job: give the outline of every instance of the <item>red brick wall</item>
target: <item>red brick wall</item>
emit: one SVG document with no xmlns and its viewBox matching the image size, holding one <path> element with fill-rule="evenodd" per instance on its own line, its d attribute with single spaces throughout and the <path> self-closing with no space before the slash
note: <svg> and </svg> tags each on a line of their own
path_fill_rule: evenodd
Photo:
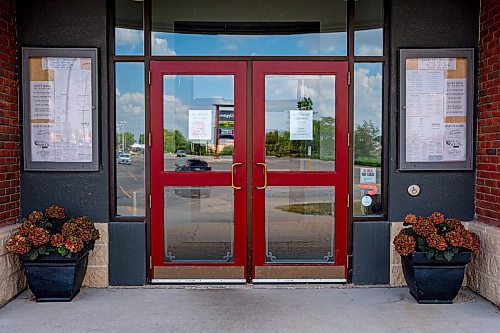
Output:
<svg viewBox="0 0 500 333">
<path fill-rule="evenodd" d="M 481 0 L 480 27 L 479 54 L 479 94 L 478 117 L 477 164 L 476 209 L 476 220 L 494 225 L 500 226 L 500 92 L 499 88 L 500 84 L 500 0 Z"/>
<path fill-rule="evenodd" d="M 19 220 L 20 210 L 20 168 L 19 119 L 18 86 L 17 45 L 16 21 L 15 16 L 15 0 L 0 0 L 0 227 L 14 223 Z"/>
</svg>

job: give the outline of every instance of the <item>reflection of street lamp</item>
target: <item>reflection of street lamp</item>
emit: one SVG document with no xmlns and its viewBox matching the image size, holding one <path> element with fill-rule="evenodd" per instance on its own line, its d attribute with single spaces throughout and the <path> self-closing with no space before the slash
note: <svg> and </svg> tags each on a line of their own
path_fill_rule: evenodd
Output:
<svg viewBox="0 0 500 333">
<path fill-rule="evenodd" d="M 122 152 L 125 152 L 125 132 L 124 128 L 126 123 L 125 121 L 120 121 L 119 123 L 119 127 L 121 127 L 122 141 Z"/>
</svg>

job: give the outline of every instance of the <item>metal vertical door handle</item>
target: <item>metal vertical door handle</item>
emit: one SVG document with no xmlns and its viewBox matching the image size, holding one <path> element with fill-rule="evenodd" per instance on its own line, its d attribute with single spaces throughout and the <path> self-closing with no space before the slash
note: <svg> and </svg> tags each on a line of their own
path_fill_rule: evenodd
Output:
<svg viewBox="0 0 500 333">
<path fill-rule="evenodd" d="M 234 183 L 234 169 L 236 166 L 243 165 L 243 163 L 233 163 L 231 166 L 231 187 L 235 190 L 239 190 L 243 188 L 240 186 L 235 186 Z"/>
<path fill-rule="evenodd" d="M 267 165 L 266 163 L 258 162 L 260 163 L 256 163 L 256 165 L 260 165 L 264 167 L 264 186 L 257 186 L 256 188 L 260 190 L 263 190 L 267 188 L 267 182 L 268 184 L 267 175 Z"/>
</svg>

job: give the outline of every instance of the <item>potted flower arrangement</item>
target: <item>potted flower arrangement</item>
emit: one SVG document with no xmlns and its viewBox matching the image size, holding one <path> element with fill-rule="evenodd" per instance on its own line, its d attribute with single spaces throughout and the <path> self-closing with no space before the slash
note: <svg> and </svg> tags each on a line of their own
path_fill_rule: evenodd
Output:
<svg viewBox="0 0 500 333">
<path fill-rule="evenodd" d="M 91 219 L 85 216 L 67 219 L 63 207 L 57 205 L 53 205 L 42 211 L 32 211 L 20 226 L 18 232 L 7 241 L 7 250 L 12 253 L 18 254 L 25 268 L 28 284 L 37 301 L 70 301 L 79 291 L 86 272 L 89 251 L 93 250 L 95 241 L 99 238 L 99 233 Z"/>
<path fill-rule="evenodd" d="M 393 242 L 396 252 L 401 254 L 403 273 L 411 294 L 419 303 L 439 303 L 450 304 L 458 293 L 463 281 L 465 266 L 470 261 L 471 253 L 479 252 L 480 242 L 478 235 L 465 229 L 464 225 L 458 219 L 448 218 L 438 212 L 434 212 L 428 217 L 418 217 L 413 214 L 408 214 L 404 220 L 404 225 L 409 227 L 401 230 L 399 234 L 395 237 Z"/>
</svg>

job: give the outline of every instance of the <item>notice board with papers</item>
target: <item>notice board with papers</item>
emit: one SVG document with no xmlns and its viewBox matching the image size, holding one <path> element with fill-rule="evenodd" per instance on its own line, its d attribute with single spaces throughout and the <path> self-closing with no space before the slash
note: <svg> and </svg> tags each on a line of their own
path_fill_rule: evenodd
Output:
<svg viewBox="0 0 500 333">
<path fill-rule="evenodd" d="M 472 161 L 474 81 L 473 70 L 473 49 L 401 49 L 400 53 L 399 114 L 399 170 L 471 170 L 473 166 Z"/>
<path fill-rule="evenodd" d="M 97 94 L 97 48 L 23 48 L 22 55 L 23 122 L 24 170 L 51 171 L 95 171 L 99 169 L 98 156 L 98 117 Z"/>
</svg>

